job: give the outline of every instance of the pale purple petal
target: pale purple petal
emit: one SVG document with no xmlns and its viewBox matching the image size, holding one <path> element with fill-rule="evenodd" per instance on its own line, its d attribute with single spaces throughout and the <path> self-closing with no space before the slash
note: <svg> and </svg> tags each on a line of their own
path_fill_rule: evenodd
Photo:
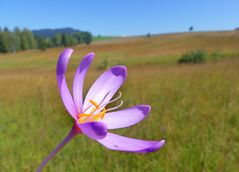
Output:
<svg viewBox="0 0 239 172">
<path fill-rule="evenodd" d="M 115 129 L 127 127 L 131 126 L 139 122 L 145 118 L 149 112 L 151 108 L 149 105 L 139 105 L 137 106 L 136 106 L 118 111 L 114 112 L 106 113 L 105 116 L 102 120 L 107 126 L 108 129 Z"/>
<path fill-rule="evenodd" d="M 81 110 L 82 112 L 83 95 L 83 89 L 84 79 L 86 75 L 88 69 L 92 61 L 95 54 L 94 53 L 90 53 L 86 55 L 81 62 L 77 70 L 74 78 L 73 87 L 73 96 L 76 108 L 78 113 L 80 113 Z"/>
<path fill-rule="evenodd" d="M 135 139 L 121 136 L 116 134 L 110 133 L 108 133 L 107 136 L 100 140 L 96 140 L 100 143 L 109 149 L 113 150 L 130 152 L 141 153 L 146 153 L 153 152 L 161 148 L 165 143 L 165 141 L 164 140 L 158 141 L 148 141 Z"/>
<path fill-rule="evenodd" d="M 116 66 L 111 68 L 101 75 L 95 82 L 89 90 L 84 101 L 83 108 L 84 110 L 92 104 L 88 101 L 92 99 L 93 100 L 98 104 L 105 104 L 110 101 L 110 100 L 121 86 L 125 80 L 127 73 L 127 68 L 124 66 Z M 85 113 L 89 113 L 91 110 L 92 109 L 88 109 Z M 102 103 L 103 98 L 104 100 L 103 102 Z M 106 96 L 105 100 L 104 98 Z"/>
<path fill-rule="evenodd" d="M 65 74 L 70 57 L 73 51 L 72 49 L 68 48 L 63 51 L 59 57 L 57 65 L 56 73 L 57 73 L 58 86 L 59 88 L 61 97 L 64 104 L 67 110 L 74 119 L 76 119 L 76 115 L 77 115 L 76 109 L 71 95 L 68 88 L 66 81 Z"/>
<path fill-rule="evenodd" d="M 87 123 L 79 124 L 78 125 L 78 126 L 84 134 L 91 138 L 96 140 L 104 138 L 107 134 L 107 129 L 106 125 L 102 122 L 85 122 Z"/>
</svg>

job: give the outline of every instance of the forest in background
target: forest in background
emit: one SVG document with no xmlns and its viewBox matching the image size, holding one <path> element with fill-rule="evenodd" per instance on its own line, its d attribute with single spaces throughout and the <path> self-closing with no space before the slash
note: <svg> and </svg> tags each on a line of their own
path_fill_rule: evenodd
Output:
<svg viewBox="0 0 239 172">
<path fill-rule="evenodd" d="M 77 30 L 74 32 L 65 33 L 63 32 L 56 32 L 53 36 L 49 37 L 45 37 L 37 35 L 38 34 L 35 35 L 32 31 L 27 28 L 25 28 L 21 30 L 20 28 L 16 27 L 12 30 L 11 30 L 6 27 L 4 29 L 0 28 L 0 53 L 6 53 L 10 52 L 12 53 L 23 50 L 36 49 L 40 49 L 43 51 L 47 49 L 47 48 L 56 47 L 62 47 L 62 46 L 66 47 L 75 45 L 80 44 L 90 44 L 93 38 L 91 33 L 87 31 L 81 31 Z"/>
</svg>

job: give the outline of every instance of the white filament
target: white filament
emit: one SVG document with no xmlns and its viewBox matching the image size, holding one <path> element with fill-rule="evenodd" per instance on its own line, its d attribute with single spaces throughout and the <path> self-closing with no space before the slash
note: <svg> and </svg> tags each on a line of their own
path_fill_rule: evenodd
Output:
<svg viewBox="0 0 239 172">
<path fill-rule="evenodd" d="M 107 92 L 105 96 L 104 96 L 102 100 L 99 104 L 99 107 L 101 105 L 110 92 Z M 88 106 L 82 113 L 85 113 L 92 105 L 92 104 Z"/>
<path fill-rule="evenodd" d="M 119 105 L 112 108 L 106 110 L 106 112 L 107 112 L 117 109 L 123 105 L 123 102 L 122 99 Z"/>
<path fill-rule="evenodd" d="M 99 108 L 96 109 L 100 109 L 106 106 L 111 103 L 115 102 L 121 98 L 122 97 L 122 93 L 120 92 L 119 91 L 119 95 L 115 98 L 107 103 L 102 104 L 106 98 L 109 94 L 111 92 L 108 92 L 103 98 L 99 104 Z M 122 106 L 123 102 L 122 99 L 120 103 L 120 104 L 112 108 L 106 110 L 106 112 L 107 112 L 117 109 Z M 82 113 L 85 113 L 88 109 L 92 107 L 93 105 L 92 104 L 88 106 Z"/>
<path fill-rule="evenodd" d="M 122 93 L 120 92 L 119 91 L 119 96 L 109 102 L 104 104 L 100 106 L 100 108 L 105 107 L 105 106 L 118 100 L 122 97 Z M 102 100 L 102 102 L 103 102 L 103 101 Z"/>
</svg>

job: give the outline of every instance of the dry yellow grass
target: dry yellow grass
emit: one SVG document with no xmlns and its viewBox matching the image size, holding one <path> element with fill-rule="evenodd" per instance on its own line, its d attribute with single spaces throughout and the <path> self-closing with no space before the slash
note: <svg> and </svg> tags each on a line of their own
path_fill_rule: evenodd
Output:
<svg viewBox="0 0 239 172">
<path fill-rule="evenodd" d="M 79 62 L 79 58 L 92 51 L 96 53 L 94 68 L 107 58 L 109 65 L 122 64 L 129 66 L 139 66 L 147 64 L 166 64 L 175 63 L 179 59 L 182 54 L 191 51 L 202 49 L 209 53 L 215 52 L 234 57 L 239 55 L 239 31 L 230 31 L 232 32 L 187 33 L 166 35 L 154 36 L 150 38 L 144 37 L 140 37 L 124 38 L 93 43 L 89 46 L 85 45 L 81 45 L 74 47 L 75 52 L 72 59 L 72 67 L 76 67 Z M 0 54 L 0 72 L 6 71 L 8 70 L 21 72 L 27 69 L 38 70 L 47 70 L 49 69 L 54 70 L 58 55 L 64 48 L 54 48 L 42 53 L 40 50 L 34 50 L 16 53 L 17 54 Z"/>
</svg>

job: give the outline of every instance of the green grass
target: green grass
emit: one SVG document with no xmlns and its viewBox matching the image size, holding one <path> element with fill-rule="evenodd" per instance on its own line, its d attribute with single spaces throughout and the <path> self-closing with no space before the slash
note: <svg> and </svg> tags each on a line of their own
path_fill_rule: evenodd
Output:
<svg viewBox="0 0 239 172">
<path fill-rule="evenodd" d="M 125 153 L 108 150 L 96 142 L 82 135 L 77 136 L 58 153 L 42 171 L 57 171 L 61 172 L 70 171 L 113 171 L 117 172 L 128 171 L 237 171 L 239 167 L 239 76 L 239 59 L 237 55 L 239 39 L 235 39 L 237 33 L 225 33 L 202 33 L 160 36 L 149 38 L 135 38 L 112 40 L 108 42 L 98 42 L 88 46 L 74 47 L 75 52 L 70 62 L 67 77 L 68 83 L 71 89 L 72 80 L 77 66 L 80 61 L 79 57 L 91 50 L 96 52 L 96 57 L 88 74 L 85 83 L 85 93 L 93 82 L 103 71 L 97 70 L 103 59 L 107 58 L 110 66 L 116 64 L 123 64 L 128 66 L 128 77 L 121 90 L 124 102 L 123 109 L 137 104 L 150 104 L 152 109 L 148 118 L 133 127 L 113 131 L 125 136 L 151 140 L 166 139 L 166 146 L 157 152 L 145 155 Z M 50 49 L 45 52 L 35 51 L 29 51 L 12 54 L 0 55 L 0 171 L 34 171 L 43 159 L 66 135 L 70 130 L 73 121 L 66 111 L 61 101 L 57 88 L 55 73 L 55 66 L 58 55 L 63 48 Z M 218 52 L 225 55 L 217 61 L 211 60 L 204 64 L 177 65 L 177 61 L 183 53 L 198 49 L 204 49 L 207 53 Z"/>
<path fill-rule="evenodd" d="M 110 36 L 94 36 L 93 39 L 93 41 L 100 41 L 113 39 L 116 37 Z"/>
</svg>

